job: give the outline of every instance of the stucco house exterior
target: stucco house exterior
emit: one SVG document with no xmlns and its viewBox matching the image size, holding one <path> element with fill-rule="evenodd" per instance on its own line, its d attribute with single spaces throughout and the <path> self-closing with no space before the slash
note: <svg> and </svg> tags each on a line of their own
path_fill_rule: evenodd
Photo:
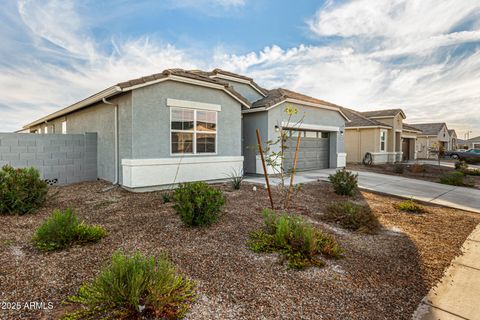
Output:
<svg viewBox="0 0 480 320">
<path fill-rule="evenodd" d="M 51 134 L 97 132 L 97 170 L 98 178 L 118 184 L 130 190 L 141 191 L 188 181 L 214 181 L 223 180 L 233 172 L 259 172 L 256 149 L 248 146 L 256 146 L 255 129 L 260 129 L 263 142 L 275 138 L 276 126 L 285 126 L 283 108 L 288 104 L 296 105 L 306 121 L 298 128 L 290 128 L 293 135 L 296 131 L 306 135 L 301 147 L 298 169 L 333 168 L 345 166 L 343 134 L 347 118 L 336 105 L 283 89 L 267 90 L 261 87 L 250 78 L 218 69 L 208 72 L 197 70 L 168 69 L 160 73 L 116 84 L 85 99 L 24 126 L 23 130 L 33 133 Z"/>
<path fill-rule="evenodd" d="M 417 136 L 417 151 L 418 158 L 423 159 L 436 159 L 439 148 L 442 147 L 446 151 L 451 149 L 450 143 L 451 141 L 450 137 L 446 123 L 417 123 L 412 125 L 414 126 L 423 132 Z"/>
<path fill-rule="evenodd" d="M 371 158 L 372 164 L 392 163 L 397 162 L 416 159 L 416 139 L 421 130 L 403 123 L 406 118 L 405 113 L 400 109 L 389 109 L 364 112 L 360 112 L 345 108 L 344 112 L 351 120 L 346 126 L 345 143 L 348 163 L 362 163 L 368 152 Z"/>
<path fill-rule="evenodd" d="M 459 148 L 458 143 L 458 138 L 455 130 L 453 129 L 449 129 L 448 132 L 450 140 L 449 141 L 449 150 L 455 150 Z"/>
<path fill-rule="evenodd" d="M 298 135 L 301 135 L 297 166 L 297 171 L 344 167 L 346 163 L 346 157 L 344 143 L 345 124 L 350 120 L 343 112 L 340 106 L 285 89 L 274 89 L 269 91 L 265 97 L 253 103 L 252 108 L 243 110 L 245 170 L 246 173 L 262 173 L 263 168 L 258 151 L 255 147 L 257 144 L 256 131 L 258 127 L 262 141 L 277 141 L 280 128 L 288 130 L 289 136 L 285 153 L 285 170 L 291 170 L 293 163 L 294 153 Z M 290 117 L 284 112 L 287 105 L 296 108 L 298 112 Z M 280 144 L 272 145 L 272 150 L 278 152 L 281 148 Z M 268 173 L 275 173 L 275 168 L 267 167 Z"/>
<path fill-rule="evenodd" d="M 469 149 L 480 149 L 480 136 L 469 139 L 469 140 L 466 141 L 466 143 Z"/>
</svg>

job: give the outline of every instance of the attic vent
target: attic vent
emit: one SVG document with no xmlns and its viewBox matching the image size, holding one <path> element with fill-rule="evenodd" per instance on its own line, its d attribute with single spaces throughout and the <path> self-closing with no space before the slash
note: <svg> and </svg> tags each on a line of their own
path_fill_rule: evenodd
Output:
<svg viewBox="0 0 480 320">
<path fill-rule="evenodd" d="M 54 178 L 56 179 L 46 179 L 44 180 L 49 186 L 53 186 L 58 184 L 58 178 Z"/>
</svg>

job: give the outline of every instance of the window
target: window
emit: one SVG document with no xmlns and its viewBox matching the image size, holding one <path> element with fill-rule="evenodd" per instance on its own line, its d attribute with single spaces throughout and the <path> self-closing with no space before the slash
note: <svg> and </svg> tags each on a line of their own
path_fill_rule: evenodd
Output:
<svg viewBox="0 0 480 320">
<path fill-rule="evenodd" d="M 317 132 L 315 131 L 306 131 L 305 133 L 305 137 L 310 138 L 317 138 Z"/>
<path fill-rule="evenodd" d="M 177 108 L 171 108 L 171 150 L 172 154 L 209 154 L 216 153 L 217 123 L 217 111 L 211 111 Z"/>
<path fill-rule="evenodd" d="M 327 132 L 322 132 L 321 134 L 321 138 L 329 138 L 329 133 Z"/>
<path fill-rule="evenodd" d="M 48 126 L 45 126 L 44 129 L 44 133 L 47 134 L 48 134 Z"/>
<path fill-rule="evenodd" d="M 380 134 L 380 151 L 385 152 L 386 150 L 386 140 L 387 132 L 385 131 L 381 131 Z"/>
<path fill-rule="evenodd" d="M 66 134 L 67 132 L 67 123 L 66 121 L 62 121 L 62 134 Z"/>
</svg>

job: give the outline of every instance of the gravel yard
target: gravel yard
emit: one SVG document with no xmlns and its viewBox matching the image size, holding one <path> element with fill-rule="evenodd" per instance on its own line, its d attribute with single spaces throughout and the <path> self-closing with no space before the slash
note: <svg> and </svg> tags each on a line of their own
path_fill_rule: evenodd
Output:
<svg viewBox="0 0 480 320">
<path fill-rule="evenodd" d="M 258 254 L 247 250 L 246 243 L 250 232 L 262 227 L 261 209 L 268 206 L 267 192 L 261 188 L 254 192 L 252 185 L 243 184 L 241 190 L 233 191 L 226 185 L 218 186 L 224 190 L 227 200 L 223 215 L 218 223 L 209 228 L 195 229 L 185 227 L 174 213 L 171 203 L 163 204 L 161 192 L 135 194 L 116 188 L 105 191 L 109 184 L 102 182 L 92 182 L 50 189 L 52 196 L 45 207 L 36 214 L 21 216 L 0 216 L 0 302 L 21 302 L 21 310 L 0 310 L 0 319 L 56 319 L 70 307 L 61 304 L 66 297 L 75 293 L 81 284 L 93 278 L 119 247 L 129 251 L 138 250 L 149 255 L 167 251 L 179 269 L 198 283 L 198 298 L 186 319 L 409 319 L 420 301 L 440 278 L 452 259 L 459 253 L 462 243 L 480 221 L 480 215 L 442 207 L 428 206 L 429 213 L 419 215 L 403 213 L 393 208 L 393 204 L 399 200 L 395 198 L 364 192 L 352 199 L 356 202 L 369 204 L 385 229 L 376 235 L 364 235 L 346 231 L 335 225 L 322 223 L 321 216 L 329 202 L 347 198 L 334 195 L 329 184 L 322 182 L 305 185 L 293 202 L 290 212 L 299 214 L 335 236 L 345 250 L 344 259 L 328 260 L 325 268 L 311 268 L 304 271 L 287 270 L 275 254 Z M 82 219 L 105 227 L 110 234 L 99 243 L 85 246 L 76 246 L 64 251 L 45 253 L 36 252 L 29 242 L 35 229 L 54 208 L 74 207 Z M 25 302 L 53 302 L 52 310 L 31 310 L 23 307 Z"/>
</svg>

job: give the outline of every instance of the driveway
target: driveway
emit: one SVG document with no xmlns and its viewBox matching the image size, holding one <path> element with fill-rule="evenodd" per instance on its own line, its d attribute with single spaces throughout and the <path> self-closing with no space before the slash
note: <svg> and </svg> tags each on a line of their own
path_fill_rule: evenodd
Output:
<svg viewBox="0 0 480 320">
<path fill-rule="evenodd" d="M 480 213 L 480 190 L 468 188 L 451 186 L 442 184 L 390 175 L 381 174 L 369 172 L 355 171 L 359 176 L 358 184 L 360 188 L 366 190 L 407 198 L 412 198 L 422 201 L 477 213 Z M 326 169 L 324 170 L 319 170 L 297 173 L 294 180 L 294 184 L 314 182 L 319 180 L 328 181 L 328 176 L 336 171 L 335 169 Z M 246 176 L 245 181 L 264 185 L 265 183 L 263 176 Z M 275 186 L 281 181 L 277 178 L 271 178 L 270 183 Z"/>
</svg>

